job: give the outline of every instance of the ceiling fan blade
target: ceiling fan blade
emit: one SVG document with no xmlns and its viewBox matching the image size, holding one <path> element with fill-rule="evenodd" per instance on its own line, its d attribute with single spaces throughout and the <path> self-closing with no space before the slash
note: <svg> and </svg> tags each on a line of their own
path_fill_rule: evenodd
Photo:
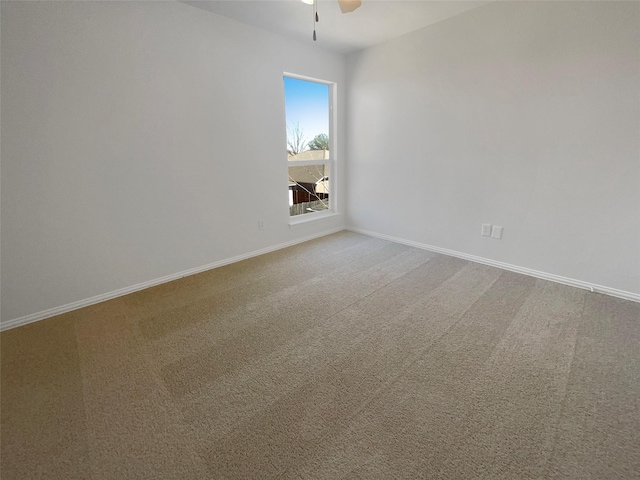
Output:
<svg viewBox="0 0 640 480">
<path fill-rule="evenodd" d="M 342 12 L 343 13 L 348 13 L 353 11 L 361 6 L 361 0 L 338 0 L 339 5 Z"/>
</svg>

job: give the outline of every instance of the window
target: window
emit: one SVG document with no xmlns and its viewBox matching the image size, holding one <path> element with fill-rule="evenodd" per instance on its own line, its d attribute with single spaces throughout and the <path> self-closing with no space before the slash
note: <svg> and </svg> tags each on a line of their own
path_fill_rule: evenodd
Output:
<svg viewBox="0 0 640 480">
<path fill-rule="evenodd" d="M 334 84 L 297 76 L 284 75 L 288 176 L 289 202 L 290 217 L 326 212 L 334 210 L 335 199 L 331 189 L 331 182 L 335 173 L 334 161 L 333 106 Z"/>
</svg>

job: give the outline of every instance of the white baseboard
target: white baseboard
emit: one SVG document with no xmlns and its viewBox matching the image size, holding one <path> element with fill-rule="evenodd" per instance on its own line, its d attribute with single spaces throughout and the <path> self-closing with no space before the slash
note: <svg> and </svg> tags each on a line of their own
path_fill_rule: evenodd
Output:
<svg viewBox="0 0 640 480">
<path fill-rule="evenodd" d="M 0 331 L 6 330 L 38 321 L 85 307 L 161 284 L 237 262 L 285 248 L 344 230 L 344 228 L 340 227 L 302 238 L 268 247 L 233 257 L 152 280 L 89 298 L 21 317 L 6 321 L 0 321 Z"/>
<path fill-rule="evenodd" d="M 530 276 L 587 290 L 591 292 L 596 292 L 636 302 L 640 302 L 640 294 L 629 292 L 556 275 L 485 258 L 459 252 L 391 236 L 352 227 L 345 228 L 350 231 L 422 249 L 479 263 Z"/>
<path fill-rule="evenodd" d="M 168 282 L 268 253 L 345 230 L 383 239 L 390 241 L 463 259 L 534 277 L 628 300 L 640 303 L 640 294 L 620 290 L 518 266 L 446 249 L 353 227 L 330 229 L 314 235 L 279 244 L 180 272 L 82 300 L 7 321 L 0 321 L 0 331 L 6 330 L 31 323 L 105 301 Z"/>
</svg>

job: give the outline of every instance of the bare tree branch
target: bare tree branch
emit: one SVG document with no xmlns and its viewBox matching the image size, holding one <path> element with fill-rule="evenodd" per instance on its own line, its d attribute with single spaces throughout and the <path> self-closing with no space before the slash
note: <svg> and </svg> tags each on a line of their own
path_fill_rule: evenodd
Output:
<svg viewBox="0 0 640 480">
<path fill-rule="evenodd" d="M 297 121 L 294 127 L 287 126 L 287 150 L 290 155 L 295 155 L 303 151 L 307 145 L 307 142 L 303 131 L 300 127 Z"/>
</svg>

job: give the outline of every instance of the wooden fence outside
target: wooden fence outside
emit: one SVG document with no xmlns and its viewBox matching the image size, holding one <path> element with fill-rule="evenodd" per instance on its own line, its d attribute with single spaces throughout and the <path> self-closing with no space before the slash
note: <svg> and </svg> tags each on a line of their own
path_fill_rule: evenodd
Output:
<svg viewBox="0 0 640 480">
<path fill-rule="evenodd" d="M 327 199 L 325 200 L 320 200 L 309 202 L 304 202 L 296 204 L 290 206 L 290 216 L 300 215 L 306 213 L 311 213 L 311 211 L 315 211 L 324 210 L 328 209 L 329 200 Z"/>
</svg>

